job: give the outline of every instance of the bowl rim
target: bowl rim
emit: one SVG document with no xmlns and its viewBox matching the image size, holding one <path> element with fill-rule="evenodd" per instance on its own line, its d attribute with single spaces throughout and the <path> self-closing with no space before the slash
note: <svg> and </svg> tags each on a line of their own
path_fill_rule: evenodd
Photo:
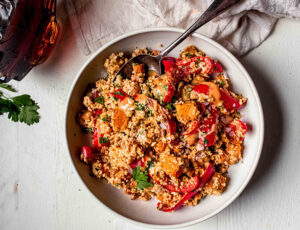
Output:
<svg viewBox="0 0 300 230">
<path fill-rule="evenodd" d="M 77 171 L 69 147 L 68 137 L 67 130 L 67 118 L 71 96 L 73 92 L 74 88 L 78 81 L 81 75 L 86 68 L 101 52 L 113 44 L 128 37 L 144 33 L 153 32 L 173 32 L 182 33 L 186 30 L 183 29 L 164 27 L 157 27 L 153 28 L 149 28 L 137 30 L 121 35 L 116 38 L 105 44 L 93 53 L 85 62 L 78 72 L 76 76 L 73 81 L 68 93 L 67 100 L 65 107 L 64 128 L 64 132 L 65 136 L 64 141 L 68 151 L 69 158 L 72 163 L 72 166 L 77 175 L 86 188 L 100 204 L 117 217 L 128 222 L 139 225 L 144 227 L 165 229 L 172 228 L 180 228 L 190 226 L 201 222 L 210 218 L 214 216 L 223 210 L 231 204 L 244 190 L 250 181 L 257 167 L 261 154 L 264 141 L 264 128 L 265 128 L 263 111 L 260 99 L 256 88 L 249 74 L 242 64 L 238 60 L 235 56 L 224 47 L 215 41 L 203 35 L 196 32 L 191 35 L 197 38 L 199 38 L 209 43 L 221 51 L 229 57 L 240 70 L 246 78 L 253 92 L 257 105 L 259 116 L 259 123 L 260 127 L 259 134 L 260 138 L 259 139 L 258 147 L 254 161 L 251 167 L 248 175 L 240 187 L 232 197 L 226 202 L 214 211 L 207 215 L 201 218 L 195 220 L 189 221 L 179 224 L 170 224 L 166 225 L 152 224 L 142 222 L 131 219 L 120 214 L 113 210 L 98 199 L 93 193 L 87 186 Z"/>
</svg>

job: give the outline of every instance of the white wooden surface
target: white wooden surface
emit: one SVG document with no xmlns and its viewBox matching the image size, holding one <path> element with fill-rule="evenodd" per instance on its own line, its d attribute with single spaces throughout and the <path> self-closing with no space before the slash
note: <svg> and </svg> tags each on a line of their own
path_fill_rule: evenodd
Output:
<svg viewBox="0 0 300 230">
<path fill-rule="evenodd" d="M 63 133 L 65 105 L 68 91 L 77 71 L 87 58 L 81 54 L 77 48 L 68 24 L 64 24 L 63 37 L 51 59 L 41 66 L 34 69 L 21 83 L 11 82 L 22 93 L 29 93 L 38 101 L 42 118 L 39 124 L 29 127 L 25 125 L 11 122 L 5 117 L 0 116 L 0 229 L 21 229 L 25 230 L 38 229 L 48 230 L 57 229 L 116 229 L 116 220 L 114 216 L 103 208 L 99 204 L 83 185 L 79 178 L 73 170 L 65 146 Z M 225 230 L 258 229 L 300 229 L 300 169 L 299 165 L 300 157 L 300 143 L 299 139 L 300 121 L 300 54 L 300 22 L 285 20 L 281 20 L 269 39 L 259 47 L 246 56 L 240 59 L 252 76 L 255 82 L 262 100 L 266 121 L 266 132 L 265 143 L 260 163 L 252 180 L 243 193 L 233 204 L 216 216 L 202 223 L 187 229 Z M 59 13 L 63 16 L 62 9 Z"/>
</svg>

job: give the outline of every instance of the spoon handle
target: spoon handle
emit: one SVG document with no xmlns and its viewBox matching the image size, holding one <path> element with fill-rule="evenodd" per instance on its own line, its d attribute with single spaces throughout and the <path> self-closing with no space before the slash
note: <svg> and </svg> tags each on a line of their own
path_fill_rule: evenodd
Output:
<svg viewBox="0 0 300 230">
<path fill-rule="evenodd" d="M 197 21 L 180 36 L 164 50 L 161 52 L 160 56 L 163 57 L 167 55 L 170 52 L 179 44 L 184 40 L 191 34 L 194 32 L 203 25 L 219 15 L 220 14 L 225 10 L 240 0 L 215 0 L 209 7 L 200 17 Z"/>
</svg>

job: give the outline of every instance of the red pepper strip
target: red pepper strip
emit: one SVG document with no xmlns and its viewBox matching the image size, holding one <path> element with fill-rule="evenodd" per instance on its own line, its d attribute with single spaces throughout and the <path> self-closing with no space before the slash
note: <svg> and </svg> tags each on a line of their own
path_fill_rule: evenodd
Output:
<svg viewBox="0 0 300 230">
<path fill-rule="evenodd" d="M 174 119 L 168 119 L 167 122 L 168 128 L 170 135 L 174 134 L 176 131 L 176 123 Z"/>
<path fill-rule="evenodd" d="M 87 146 L 82 146 L 81 149 L 81 153 L 83 154 L 83 158 L 88 161 L 92 160 L 93 158 L 93 154 L 91 148 Z"/>
<path fill-rule="evenodd" d="M 195 85 L 193 88 L 193 89 L 196 93 L 200 93 L 207 94 L 209 93 L 209 86 L 205 84 L 197 84 L 199 85 Z"/>
<path fill-rule="evenodd" d="M 128 95 L 120 88 L 118 88 L 114 93 L 110 93 L 110 95 L 120 100 L 121 101 L 125 99 Z"/>
<path fill-rule="evenodd" d="M 212 108 L 211 111 L 211 115 L 208 119 L 204 121 L 200 127 L 200 131 L 203 132 L 207 133 L 204 137 L 200 138 L 200 144 L 201 144 L 205 147 L 209 147 L 214 145 L 215 144 L 216 130 L 216 125 L 218 117 L 218 111 L 216 108 Z"/>
<path fill-rule="evenodd" d="M 184 205 L 185 201 L 189 200 L 191 198 L 199 192 L 199 191 L 200 190 L 196 189 L 195 190 L 188 193 L 184 195 L 182 199 L 174 206 L 173 207 L 169 207 L 165 205 L 162 205 L 159 201 L 157 205 L 157 206 L 161 211 L 168 212 L 174 211 L 178 209 Z M 204 187 L 204 186 L 211 178 L 214 172 L 214 170 L 212 165 L 210 162 L 210 164 L 202 176 L 201 175 L 200 181 L 198 187 L 199 188 Z"/>
<path fill-rule="evenodd" d="M 168 57 L 162 61 L 165 69 L 166 74 L 168 78 L 168 86 L 167 93 L 164 99 L 163 100 L 164 103 L 166 103 L 170 102 L 175 93 L 176 89 L 176 85 L 180 79 L 181 77 L 181 73 L 177 68 L 175 59 L 173 58 Z"/>
<path fill-rule="evenodd" d="M 193 177 L 188 180 L 183 186 L 182 188 L 179 187 L 172 184 L 170 184 L 162 185 L 159 180 L 154 178 L 151 174 L 152 173 L 148 172 L 149 175 L 152 179 L 154 181 L 159 185 L 170 191 L 174 192 L 187 193 L 197 188 L 199 183 L 199 179 L 198 176 Z"/>
<path fill-rule="evenodd" d="M 171 102 L 173 96 L 174 96 L 176 89 L 171 80 L 169 80 L 168 83 L 168 90 L 166 95 L 163 101 L 165 103 Z"/>
<path fill-rule="evenodd" d="M 94 128 L 93 139 L 93 147 L 96 149 L 100 147 L 99 142 L 99 138 L 100 136 L 96 128 Z"/>
<path fill-rule="evenodd" d="M 206 169 L 204 173 L 200 178 L 199 185 L 199 187 L 204 187 L 204 186 L 211 178 L 214 173 L 214 169 L 212 164 L 210 163 L 208 167 Z"/>
<path fill-rule="evenodd" d="M 241 105 L 239 104 L 238 100 L 237 100 L 230 95 L 229 92 L 226 91 L 222 89 L 220 89 L 221 96 L 220 99 L 223 100 L 223 105 L 225 109 L 229 112 L 231 112 L 231 111 L 240 109 Z"/>
<path fill-rule="evenodd" d="M 164 108 L 161 106 L 160 105 L 160 109 L 164 117 L 167 121 L 167 127 L 170 134 L 171 135 L 175 133 L 177 128 L 177 127 L 176 123 L 174 119 L 169 119 Z"/>
<path fill-rule="evenodd" d="M 200 122 L 196 120 L 192 122 L 190 128 L 186 131 L 183 133 L 181 134 L 184 135 L 190 135 L 194 134 L 198 132 L 200 126 Z"/>
<path fill-rule="evenodd" d="M 146 165 L 146 163 L 144 157 L 143 158 L 137 159 L 132 162 L 130 166 L 132 169 L 133 169 L 139 166 L 141 167 L 145 167 Z"/>
<path fill-rule="evenodd" d="M 160 186 L 164 187 L 160 182 L 160 181 L 154 178 L 148 170 L 148 174 L 152 180 L 158 184 Z"/>
<path fill-rule="evenodd" d="M 200 177 L 196 176 L 191 178 L 181 187 L 179 187 L 172 185 L 174 184 L 168 184 L 164 187 L 170 191 L 184 193 L 188 193 L 197 188 L 199 184 L 199 178 Z"/>
<path fill-rule="evenodd" d="M 219 62 L 214 62 L 214 65 L 210 72 L 209 71 L 210 74 L 215 73 L 222 73 L 223 72 L 223 68 Z"/>
</svg>

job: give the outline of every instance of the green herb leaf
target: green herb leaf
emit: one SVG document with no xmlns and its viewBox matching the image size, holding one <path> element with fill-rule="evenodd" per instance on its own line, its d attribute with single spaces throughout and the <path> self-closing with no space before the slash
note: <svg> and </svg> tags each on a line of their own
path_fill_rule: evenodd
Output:
<svg viewBox="0 0 300 230">
<path fill-rule="evenodd" d="M 40 118 L 38 111 L 39 107 L 35 101 L 31 99 L 31 98 L 28 94 L 18 96 L 11 98 L 4 96 L 2 92 L 0 92 L 0 115 L 3 115 L 4 113 L 8 113 L 8 118 L 15 122 L 22 122 L 28 124 L 26 125 L 31 125 L 35 123 L 38 123 Z M 10 85 L 6 84 L 1 84 L 1 87 L 9 90 L 13 92 L 15 91 Z"/>
<path fill-rule="evenodd" d="M 152 168 L 150 167 L 154 167 L 154 162 L 152 161 L 148 161 L 147 164 L 147 169 Z"/>
<path fill-rule="evenodd" d="M 84 131 L 87 133 L 93 133 L 95 131 L 93 130 L 95 129 L 91 128 L 84 127 Z"/>
<path fill-rule="evenodd" d="M 166 107 L 167 109 L 172 111 L 173 109 L 172 105 L 171 104 L 167 104 Z"/>
<path fill-rule="evenodd" d="M 153 115 L 153 111 L 152 110 L 148 110 L 147 112 L 147 116 L 150 117 L 154 116 Z"/>
<path fill-rule="evenodd" d="M 144 190 L 142 189 L 150 187 L 153 185 L 147 180 L 149 179 L 148 175 L 146 171 L 140 171 L 140 166 L 138 166 L 133 169 L 133 179 L 137 182 L 137 186 L 140 190 Z"/>
<path fill-rule="evenodd" d="M 102 144 L 109 143 L 109 142 L 108 138 L 100 137 L 99 139 L 99 143 Z"/>
<path fill-rule="evenodd" d="M 208 139 L 205 139 L 204 142 L 204 144 L 207 144 L 208 143 Z"/>
<path fill-rule="evenodd" d="M 104 97 L 100 96 L 96 98 L 95 97 L 95 102 L 100 104 L 104 105 Z"/>
<path fill-rule="evenodd" d="M 106 122 L 109 122 L 110 117 L 107 115 L 103 117 L 102 120 Z"/>
<path fill-rule="evenodd" d="M 166 83 L 163 87 L 164 89 L 168 91 L 168 85 Z"/>
<path fill-rule="evenodd" d="M 140 111 L 144 111 L 145 110 L 145 106 L 143 104 L 139 103 L 137 103 L 136 106 L 135 110 Z"/>
<path fill-rule="evenodd" d="M 3 83 L 0 83 L 0 87 L 12 92 L 17 92 L 16 89 L 14 89 L 11 85 Z"/>
</svg>

